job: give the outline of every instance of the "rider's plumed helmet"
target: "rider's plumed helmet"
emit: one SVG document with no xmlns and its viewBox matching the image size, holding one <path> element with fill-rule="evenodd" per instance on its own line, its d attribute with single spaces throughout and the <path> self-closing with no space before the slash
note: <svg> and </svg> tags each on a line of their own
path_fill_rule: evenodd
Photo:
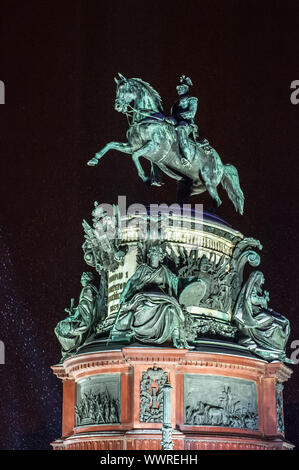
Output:
<svg viewBox="0 0 299 470">
<path fill-rule="evenodd" d="M 185 76 L 186 75 L 182 75 L 180 78 L 180 82 L 178 86 L 176 87 L 179 94 L 179 95 L 183 95 L 188 92 L 190 84 L 191 85 L 193 85 L 191 80 L 190 78 Z"/>
<path fill-rule="evenodd" d="M 192 86 L 193 84 L 190 78 L 185 76 L 186 75 L 182 75 L 180 78 L 180 84 L 184 84 L 188 86 Z"/>
</svg>

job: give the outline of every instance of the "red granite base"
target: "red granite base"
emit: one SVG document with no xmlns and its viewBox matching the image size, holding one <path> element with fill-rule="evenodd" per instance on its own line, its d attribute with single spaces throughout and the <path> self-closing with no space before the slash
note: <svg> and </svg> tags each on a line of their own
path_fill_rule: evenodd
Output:
<svg viewBox="0 0 299 470">
<path fill-rule="evenodd" d="M 257 359 L 232 355 L 207 353 L 169 348 L 124 347 L 118 350 L 104 351 L 79 355 L 68 359 L 61 365 L 52 366 L 53 371 L 63 382 L 63 402 L 62 437 L 52 443 L 53 449 L 59 450 L 161 450 L 161 422 L 140 422 L 140 384 L 143 372 L 156 365 L 168 374 L 168 380 L 173 388 L 171 398 L 171 415 L 172 419 L 174 450 L 257 450 L 292 449 L 293 445 L 285 441 L 283 432 L 279 429 L 276 412 L 276 384 L 285 382 L 291 376 L 291 370 L 280 362 L 270 363 Z M 184 405 L 184 374 L 215 376 L 234 378 L 255 382 L 257 395 L 258 425 L 256 429 L 246 429 L 227 427 L 185 424 Z M 103 374 L 120 374 L 120 407 L 121 411 L 120 424 L 76 425 L 75 411 L 76 397 L 76 386 L 82 378 L 99 376 Z"/>
</svg>

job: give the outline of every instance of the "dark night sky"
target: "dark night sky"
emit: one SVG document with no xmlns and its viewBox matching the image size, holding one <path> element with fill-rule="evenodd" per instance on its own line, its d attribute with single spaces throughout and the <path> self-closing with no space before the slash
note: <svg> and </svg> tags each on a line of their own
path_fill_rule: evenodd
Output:
<svg viewBox="0 0 299 470">
<path fill-rule="evenodd" d="M 290 318 L 292 329 L 290 342 L 299 338 L 298 306 L 298 209 L 299 107 L 290 102 L 290 83 L 299 78 L 299 1 L 200 0 L 143 2 L 134 0 L 102 2 L 93 0 L 28 1 L 0 0 L 0 78 L 6 84 L 6 104 L 0 107 L 1 193 L 0 235 L 1 243 L 1 339 L 6 345 L 6 364 L 1 366 L 0 445 L 1 449 L 49 449 L 49 442 L 60 436 L 61 402 L 61 384 L 49 368 L 60 359 L 59 346 L 53 332 L 56 323 L 63 318 L 71 297 L 78 297 L 80 290 L 80 274 L 87 268 L 83 260 L 81 246 L 83 239 L 81 224 L 83 218 L 89 219 L 94 201 L 116 203 L 118 195 L 126 195 L 128 202 L 175 202 L 176 184 L 170 179 L 163 189 L 146 187 L 138 177 L 130 157 L 111 151 L 96 168 L 87 167 L 86 161 L 109 140 L 125 140 L 126 118 L 114 111 L 115 86 L 113 78 L 119 71 L 129 77 L 140 77 L 152 84 L 162 95 L 165 110 L 169 110 L 176 97 L 176 85 L 181 74 L 188 74 L 194 82 L 193 92 L 199 99 L 198 125 L 225 162 L 234 164 L 238 169 L 246 199 L 244 217 L 239 216 L 221 189 L 223 204 L 217 214 L 247 235 L 259 239 L 264 246 L 261 266 L 270 295 L 270 306 Z M 299 365 L 293 365 L 293 377 L 285 387 L 285 411 L 288 440 L 299 444 Z M 209 198 L 205 195 L 191 200 L 209 206 Z"/>
</svg>

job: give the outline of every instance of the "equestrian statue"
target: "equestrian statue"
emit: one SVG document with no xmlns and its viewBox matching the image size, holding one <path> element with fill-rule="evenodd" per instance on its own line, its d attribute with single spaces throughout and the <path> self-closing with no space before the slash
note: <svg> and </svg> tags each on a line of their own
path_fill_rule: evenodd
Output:
<svg viewBox="0 0 299 470">
<path fill-rule="evenodd" d="M 88 166 L 95 166 L 102 157 L 110 150 L 116 150 L 131 155 L 137 169 L 139 177 L 145 182 L 151 185 L 161 186 L 163 173 L 179 181 L 179 193 L 189 196 L 201 194 L 206 190 L 219 207 L 221 202 L 217 189 L 220 182 L 233 203 L 237 212 L 243 215 L 244 196 L 239 183 L 238 170 L 232 164 L 223 164 L 218 154 L 205 138 L 199 138 L 197 127 L 194 120 L 197 111 L 198 99 L 189 95 L 189 89 L 192 84 L 191 79 L 183 75 L 177 88 L 179 99 L 172 108 L 170 116 L 165 115 L 162 107 L 160 95 L 150 84 L 138 78 L 126 78 L 119 73 L 119 78 L 114 78 L 117 86 L 115 104 L 115 110 L 126 115 L 129 123 L 129 128 L 127 132 L 127 143 L 110 142 L 88 162 Z M 151 170 L 150 175 L 146 176 L 140 161 L 141 156 L 151 161 Z"/>
</svg>

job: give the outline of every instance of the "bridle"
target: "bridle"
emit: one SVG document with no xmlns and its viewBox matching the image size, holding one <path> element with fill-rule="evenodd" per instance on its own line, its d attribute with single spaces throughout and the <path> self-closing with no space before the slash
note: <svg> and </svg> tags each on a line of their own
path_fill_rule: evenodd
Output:
<svg viewBox="0 0 299 470">
<path fill-rule="evenodd" d="M 142 112 L 141 110 L 138 110 L 132 106 L 128 103 L 126 103 L 126 107 L 131 109 L 129 111 L 128 109 L 122 113 L 124 113 L 126 115 L 129 126 L 131 127 L 135 125 L 141 124 L 141 122 L 133 124 L 133 114 L 136 113 L 137 113 L 145 118 L 151 117 L 151 114 Z M 162 119 L 157 116 L 155 116 L 155 120 L 157 120 L 162 122 L 165 120 L 163 119 Z"/>
</svg>

